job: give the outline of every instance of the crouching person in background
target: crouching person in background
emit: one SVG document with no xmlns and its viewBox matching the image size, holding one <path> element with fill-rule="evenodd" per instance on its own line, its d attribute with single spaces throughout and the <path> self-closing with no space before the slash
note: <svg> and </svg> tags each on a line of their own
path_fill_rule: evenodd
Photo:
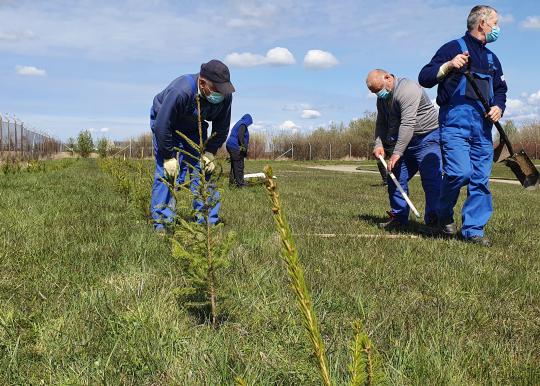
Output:
<svg viewBox="0 0 540 386">
<path fill-rule="evenodd" d="M 244 158 L 247 157 L 249 142 L 249 132 L 248 128 L 253 122 L 251 115 L 245 114 L 233 127 L 226 143 L 226 148 L 230 156 L 231 168 L 229 176 L 229 185 L 239 187 L 243 187 L 247 185 L 244 180 Z"/>
</svg>

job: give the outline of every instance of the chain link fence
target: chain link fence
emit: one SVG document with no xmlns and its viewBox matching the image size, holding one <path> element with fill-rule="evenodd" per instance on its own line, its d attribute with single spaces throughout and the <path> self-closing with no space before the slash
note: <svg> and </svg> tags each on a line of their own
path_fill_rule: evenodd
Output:
<svg viewBox="0 0 540 386">
<path fill-rule="evenodd" d="M 25 160 L 43 158 L 49 157 L 62 151 L 62 142 L 36 130 L 31 130 L 26 127 L 24 123 L 12 118 L 8 118 L 0 115 L 0 160 L 4 159 L 19 160 Z"/>
</svg>

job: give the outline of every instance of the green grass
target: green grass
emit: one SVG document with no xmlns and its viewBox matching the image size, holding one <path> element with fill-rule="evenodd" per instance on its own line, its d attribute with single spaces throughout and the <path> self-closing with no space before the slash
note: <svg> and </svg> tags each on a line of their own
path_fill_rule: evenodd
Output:
<svg viewBox="0 0 540 386">
<path fill-rule="evenodd" d="M 114 189 L 112 179 L 99 171 L 94 160 L 80 160 L 65 169 L 0 176 L 0 233 L 0 384 L 149 384 L 208 385 L 231 384 L 238 374 L 254 384 L 312 385 L 321 384 L 279 255 L 279 243 L 270 212 L 270 206 L 262 185 L 237 191 L 224 186 L 222 212 L 226 227 L 236 232 L 238 241 L 230 256 L 231 264 L 221 275 L 221 289 L 227 296 L 221 307 L 226 318 L 218 330 L 201 324 L 173 297 L 174 289 L 184 284 L 178 263 L 172 260 L 167 241 L 153 234 L 139 210 Z M 317 233 L 386 235 L 373 224 L 383 218 L 388 197 L 376 174 L 349 174 L 306 169 L 304 163 L 272 162 L 288 219 L 295 234 L 336 383 L 343 384 L 348 380 L 347 366 L 351 357 L 352 322 L 359 317 L 383 359 L 389 384 L 439 385 L 492 384 L 532 385 L 540 383 L 540 254 L 538 250 L 540 231 L 540 192 L 526 192 L 517 186 L 492 183 L 495 211 L 486 231 L 495 244 L 490 250 L 460 242 L 426 238 L 414 239 L 367 238 L 347 236 L 320 238 Z M 422 211 L 421 190 L 418 179 L 411 184 L 411 195 Z M 265 161 L 247 163 L 247 172 L 261 171 Z"/>
</svg>

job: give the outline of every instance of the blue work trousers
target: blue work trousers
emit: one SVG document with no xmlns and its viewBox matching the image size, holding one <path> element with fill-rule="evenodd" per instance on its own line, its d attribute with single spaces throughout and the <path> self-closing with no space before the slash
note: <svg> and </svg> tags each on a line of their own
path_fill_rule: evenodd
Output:
<svg viewBox="0 0 540 386">
<path fill-rule="evenodd" d="M 406 193 L 409 194 L 408 185 L 408 181 L 419 171 L 423 188 L 425 195 L 426 206 L 424 220 L 427 223 L 431 223 L 437 220 L 437 205 L 439 197 L 441 184 L 441 153 L 439 141 L 440 134 L 438 129 L 425 134 L 413 136 L 403 155 L 399 160 L 393 170 L 394 175 Z M 392 215 L 404 224 L 408 223 L 409 207 L 404 198 L 397 188 L 393 181 L 389 177 L 388 182 L 388 191 Z"/>
<path fill-rule="evenodd" d="M 440 108 L 439 117 L 441 128 L 441 140 L 443 163 L 443 180 L 441 191 L 438 214 L 439 218 L 448 224 L 453 221 L 454 210 L 461 188 L 467 185 L 467 198 L 462 209 L 462 225 L 461 234 L 466 238 L 484 235 L 484 228 L 492 214 L 493 210 L 491 193 L 489 187 L 489 178 L 491 173 L 493 158 L 492 123 L 485 119 L 482 112 L 475 101 Z"/>
<path fill-rule="evenodd" d="M 204 223 L 204 218 L 200 215 L 206 210 L 208 210 L 209 223 L 214 224 L 219 221 L 220 199 L 220 194 L 216 187 L 212 184 L 209 188 L 210 195 L 207 201 L 208 208 L 200 197 L 199 186 L 200 182 L 201 168 L 199 161 L 200 156 L 198 151 L 192 147 L 184 139 L 179 138 L 175 146 L 186 151 L 193 156 L 181 153 L 178 158 L 179 164 L 179 171 L 177 179 L 177 184 L 183 184 L 188 176 L 190 179 L 190 188 L 194 196 L 193 203 L 197 223 Z M 160 180 L 166 175 L 163 167 L 164 159 L 159 154 L 155 135 L 153 137 L 153 145 L 156 165 L 151 200 L 151 213 L 153 220 L 155 229 L 163 228 L 164 226 L 173 222 L 176 214 L 176 203 L 173 195 L 166 184 Z M 195 143 L 199 143 L 198 133 L 187 136 Z M 211 176 L 206 173 L 207 181 Z"/>
</svg>

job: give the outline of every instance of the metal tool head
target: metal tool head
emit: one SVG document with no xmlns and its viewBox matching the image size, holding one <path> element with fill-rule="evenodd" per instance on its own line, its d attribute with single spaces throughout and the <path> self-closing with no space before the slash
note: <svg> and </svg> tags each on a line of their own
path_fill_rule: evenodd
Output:
<svg viewBox="0 0 540 386">
<path fill-rule="evenodd" d="M 508 158 L 504 159 L 505 164 L 511 169 L 518 179 L 524 188 L 528 190 L 534 190 L 538 188 L 540 178 L 540 174 L 530 159 L 522 149 L 520 152 L 515 154 Z"/>
<path fill-rule="evenodd" d="M 512 155 L 510 153 L 508 149 L 508 148 L 503 141 L 499 141 L 499 143 L 494 149 L 494 154 L 493 161 L 496 163 L 503 162 Z"/>
</svg>

